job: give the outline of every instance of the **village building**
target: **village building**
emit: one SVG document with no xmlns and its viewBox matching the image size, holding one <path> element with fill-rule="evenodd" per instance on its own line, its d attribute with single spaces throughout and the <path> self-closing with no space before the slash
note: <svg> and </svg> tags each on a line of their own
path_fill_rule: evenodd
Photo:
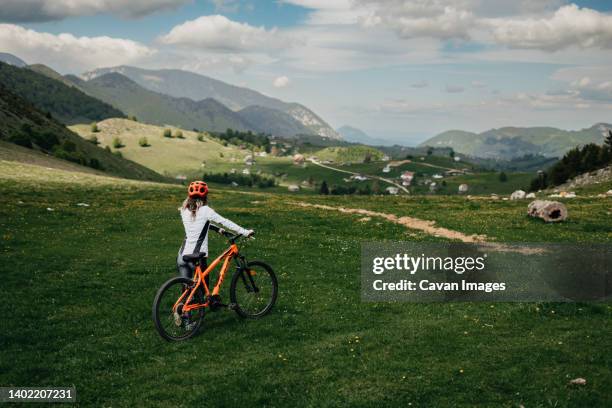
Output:
<svg viewBox="0 0 612 408">
<path fill-rule="evenodd" d="M 397 195 L 399 192 L 399 188 L 397 187 L 392 187 L 390 186 L 385 189 L 385 190 L 388 194 L 393 195 Z"/>
<path fill-rule="evenodd" d="M 400 175 L 400 178 L 403 186 L 410 186 L 414 178 L 414 172 L 406 171 Z"/>
<path fill-rule="evenodd" d="M 301 154 L 295 154 L 293 157 L 293 164 L 298 165 L 302 165 L 305 163 L 305 159 L 303 155 Z"/>
</svg>

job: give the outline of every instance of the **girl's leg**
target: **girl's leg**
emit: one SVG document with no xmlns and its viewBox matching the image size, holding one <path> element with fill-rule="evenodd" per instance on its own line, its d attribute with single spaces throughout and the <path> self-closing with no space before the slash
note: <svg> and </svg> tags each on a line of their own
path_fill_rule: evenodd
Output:
<svg viewBox="0 0 612 408">
<path fill-rule="evenodd" d="M 207 258 L 203 258 L 201 262 L 202 262 L 201 266 L 202 270 L 205 270 L 207 267 Z M 211 288 L 209 286 L 210 277 L 210 274 L 206 276 L 205 279 L 204 279 L 207 286 L 207 287 Z"/>
<path fill-rule="evenodd" d="M 190 279 L 192 279 L 193 274 L 193 270 L 190 264 L 184 261 L 182 258 L 181 254 L 179 253 L 177 257 L 177 269 L 179 276 Z"/>
</svg>

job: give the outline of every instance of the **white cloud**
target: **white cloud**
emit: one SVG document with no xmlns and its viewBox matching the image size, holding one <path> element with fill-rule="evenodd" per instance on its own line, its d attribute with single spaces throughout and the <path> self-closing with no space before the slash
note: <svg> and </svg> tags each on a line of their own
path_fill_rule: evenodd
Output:
<svg viewBox="0 0 612 408">
<path fill-rule="evenodd" d="M 173 53 L 171 58 L 174 62 L 174 67 L 184 70 L 210 75 L 215 72 L 223 73 L 228 71 L 228 69 L 237 74 L 240 74 L 257 62 L 246 56 L 233 54 L 208 54 L 204 55 L 194 54 L 179 54 Z M 161 68 L 168 68 L 167 64 L 159 66 Z"/>
<path fill-rule="evenodd" d="M 386 26 L 391 28 L 402 38 L 408 38 L 429 37 L 443 39 L 469 39 L 469 32 L 476 22 L 474 14 L 465 8 L 457 7 L 453 4 L 462 2 L 446 2 L 438 0 L 428 1 L 422 0 L 407 2 L 399 0 L 388 0 L 371 2 L 362 1 L 358 4 L 371 10 L 361 21 L 364 27 Z"/>
<path fill-rule="evenodd" d="M 445 91 L 448 93 L 460 93 L 464 92 L 465 88 L 463 86 L 455 85 L 448 85 L 445 87 Z"/>
<path fill-rule="evenodd" d="M 240 4 L 239 0 L 210 0 L 215 6 L 215 10 L 219 12 L 237 12 L 240 8 Z"/>
<path fill-rule="evenodd" d="M 276 88 L 283 88 L 289 85 L 290 83 L 290 81 L 288 77 L 286 76 L 278 76 L 273 82 L 273 86 Z"/>
<path fill-rule="evenodd" d="M 573 4 L 559 8 L 551 17 L 535 19 L 494 19 L 490 23 L 494 30 L 494 37 L 497 42 L 513 48 L 538 49 L 549 51 L 556 51 L 574 46 L 581 48 L 602 48 L 607 49 L 612 48 L 612 17 L 594 10 L 579 7 Z"/>
<path fill-rule="evenodd" d="M 592 67 L 580 67 L 564 68 L 559 70 L 553 74 L 552 79 L 562 82 L 565 88 L 569 87 L 570 91 L 584 100 L 592 102 L 602 102 L 607 103 L 612 102 L 612 76 L 610 66 L 594 66 Z"/>
<path fill-rule="evenodd" d="M 111 66 L 132 63 L 155 54 L 155 50 L 135 41 L 104 36 L 98 37 L 77 37 L 71 34 L 52 34 L 39 32 L 10 24 L 0 24 L 0 49 L 17 55 L 30 63 L 44 63 L 62 71 L 73 72 L 86 70 L 103 66 Z"/>
<path fill-rule="evenodd" d="M 281 4 L 285 3 L 303 7 L 310 10 L 306 23 L 312 25 L 353 24 L 357 23 L 359 19 L 365 15 L 366 11 L 361 7 L 355 7 L 354 0 L 335 0 L 331 1 L 325 0 L 281 0 Z"/>
<path fill-rule="evenodd" d="M 192 0 L 132 0 L 128 1 L 118 0 L 3 0 L 0 9 L 0 21 L 11 22 L 34 22 L 59 20 L 70 17 L 108 13 L 122 17 L 131 18 L 141 17 L 158 11 L 174 9 Z"/>
<path fill-rule="evenodd" d="M 480 89 L 481 88 L 486 88 L 487 86 L 487 84 L 483 82 L 476 80 L 475 80 L 471 82 L 471 86 L 474 88 Z"/>
<path fill-rule="evenodd" d="M 221 15 L 212 15 L 208 16 L 202 16 L 196 19 L 185 22 L 172 28 L 169 33 L 158 38 L 164 44 L 198 48 L 210 50 L 240 52 L 252 52 L 260 50 L 274 50 L 289 46 L 291 42 L 288 38 L 280 35 L 276 29 L 267 30 L 263 27 L 255 27 L 248 24 L 233 21 Z"/>
<path fill-rule="evenodd" d="M 425 88 L 429 86 L 429 85 L 428 81 L 424 80 L 422 80 L 412 84 L 411 85 L 412 88 L 417 88 L 417 89 L 421 88 Z"/>
</svg>

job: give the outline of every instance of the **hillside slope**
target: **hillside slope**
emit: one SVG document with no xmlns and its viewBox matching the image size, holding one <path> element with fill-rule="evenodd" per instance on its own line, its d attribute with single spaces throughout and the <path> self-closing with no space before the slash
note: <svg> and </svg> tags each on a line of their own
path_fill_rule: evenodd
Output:
<svg viewBox="0 0 612 408">
<path fill-rule="evenodd" d="M 83 89 L 89 94 L 115 106 L 145 122 L 157 125 L 169 125 L 189 129 L 195 128 L 210 131 L 224 131 L 228 128 L 239 130 L 251 130 L 250 126 L 239 115 L 213 99 L 205 99 L 197 102 L 187 98 L 176 98 L 146 89 L 125 76 L 118 73 L 109 73 L 86 81 L 79 81 L 70 76 L 65 78 L 76 81 L 76 85 Z"/>
<path fill-rule="evenodd" d="M 102 68 L 82 74 L 84 79 L 92 79 L 113 72 L 120 73 L 131 79 L 140 85 L 150 90 L 175 97 L 184 97 L 196 100 L 212 98 L 218 101 L 235 111 L 254 105 L 277 110 L 288 114 L 302 125 L 309 129 L 309 133 L 313 133 L 328 138 L 337 139 L 341 138 L 336 131 L 332 128 L 321 118 L 305 106 L 297 103 L 289 103 L 262 94 L 248 88 L 235 86 L 203 75 L 185 71 L 173 69 L 150 70 L 127 66 L 120 66 L 108 68 Z"/>
<path fill-rule="evenodd" d="M 274 136 L 285 137 L 312 133 L 309 129 L 296 120 L 288 114 L 279 110 L 253 105 L 238 111 L 238 114 L 257 132 L 270 134 Z"/>
<path fill-rule="evenodd" d="M 96 121 L 112 117 L 124 117 L 123 113 L 109 105 L 86 94 L 74 87 L 69 86 L 62 82 L 48 76 L 54 71 L 47 69 L 47 74 L 42 74 L 30 69 L 17 67 L 0 62 L 0 84 L 6 89 L 26 100 L 42 111 L 48 112 L 63 123 L 69 124 Z M 40 66 L 34 69 L 44 69 Z"/>
<path fill-rule="evenodd" d="M 184 139 L 163 137 L 163 133 L 166 128 L 123 119 L 109 119 L 98 123 L 99 132 L 95 134 L 101 145 L 112 147 L 112 139 L 118 136 L 124 146 L 120 150 L 124 157 L 134 161 L 165 175 L 173 176 L 182 175 L 199 175 L 203 172 L 219 172 L 228 171 L 231 167 L 242 168 L 244 157 L 251 152 L 241 150 L 232 145 L 225 146 L 217 139 L 211 137 L 205 133 L 201 134 L 202 141 L 197 140 L 198 134 L 192 131 L 182 130 Z M 70 128 L 84 138 L 92 136 L 89 125 L 75 125 Z M 149 147 L 140 147 L 139 139 L 146 136 Z M 178 130 L 173 128 L 172 133 Z"/>
<path fill-rule="evenodd" d="M 342 147 L 328 147 L 313 153 L 320 160 L 329 160 L 335 162 L 343 162 L 362 163 L 368 154 L 373 161 L 380 160 L 384 155 L 384 153 L 373 147 L 362 145 L 352 145 L 354 146 Z"/>
<path fill-rule="evenodd" d="M 27 68 L 42 75 L 46 76 L 57 81 L 61 82 L 70 87 L 75 87 L 75 84 L 66 78 L 56 71 L 49 67 L 43 64 L 34 64 L 30 65 L 27 65 Z"/>
<path fill-rule="evenodd" d="M 25 100 L 14 94 L 0 85 L 0 139 L 26 147 L 45 152 L 51 153 L 56 157 L 103 171 L 107 174 L 127 178 L 157 181 L 163 181 L 163 177 L 153 171 L 138 164 L 117 156 L 84 140 L 58 122 L 49 118 Z"/>
<path fill-rule="evenodd" d="M 575 146 L 590 143 L 602 144 L 604 137 L 604 133 L 606 129 L 612 128 L 610 124 L 600 123 L 585 129 L 574 131 L 568 131 L 550 127 L 533 127 L 529 128 L 509 127 L 488 130 L 479 134 L 456 130 L 447 131 L 425 141 L 419 146 L 446 147 L 453 148 L 455 152 L 483 158 L 506 159 L 511 159 L 531 154 L 537 154 L 548 157 L 559 157 Z"/>
</svg>

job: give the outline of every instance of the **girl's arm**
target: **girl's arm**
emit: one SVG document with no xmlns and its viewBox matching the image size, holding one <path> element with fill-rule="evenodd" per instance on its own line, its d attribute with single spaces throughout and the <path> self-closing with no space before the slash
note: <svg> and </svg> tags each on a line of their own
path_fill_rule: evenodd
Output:
<svg viewBox="0 0 612 408">
<path fill-rule="evenodd" d="M 234 231 L 242 235 L 248 236 L 253 232 L 244 228 L 238 225 L 230 220 L 223 217 L 217 213 L 212 209 L 212 208 L 208 207 L 209 212 L 208 216 L 211 222 L 222 225 L 224 227 Z"/>
</svg>

